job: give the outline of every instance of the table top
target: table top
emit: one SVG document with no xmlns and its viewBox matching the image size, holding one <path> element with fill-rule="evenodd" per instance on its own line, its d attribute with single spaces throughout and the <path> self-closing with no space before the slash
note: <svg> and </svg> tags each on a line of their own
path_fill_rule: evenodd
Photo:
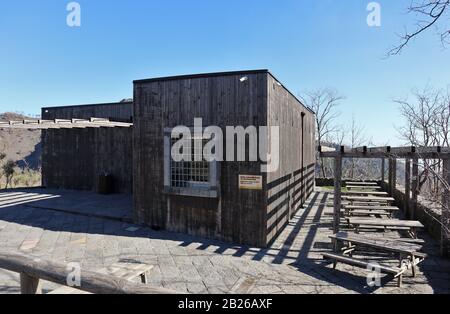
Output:
<svg viewBox="0 0 450 314">
<path fill-rule="evenodd" d="M 362 201 L 374 201 L 372 202 L 381 201 L 394 201 L 396 200 L 392 197 L 378 197 L 372 196 L 374 197 L 368 196 L 347 196 L 343 195 L 342 198 L 347 200 Z"/>
<path fill-rule="evenodd" d="M 417 253 L 421 248 L 421 246 L 416 245 L 408 243 L 387 239 L 373 237 L 373 238 L 351 234 L 344 232 L 342 232 L 337 234 L 329 237 L 332 239 L 335 239 L 341 241 L 347 241 L 351 242 L 355 244 L 361 244 L 367 246 L 385 251 L 392 252 L 397 252 L 411 254 Z"/>
<path fill-rule="evenodd" d="M 365 225 L 377 226 L 396 227 L 401 227 L 420 228 L 424 228 L 424 225 L 419 221 L 402 220 L 392 219 L 368 219 L 354 218 L 350 218 L 349 220 L 350 224 Z"/>
</svg>

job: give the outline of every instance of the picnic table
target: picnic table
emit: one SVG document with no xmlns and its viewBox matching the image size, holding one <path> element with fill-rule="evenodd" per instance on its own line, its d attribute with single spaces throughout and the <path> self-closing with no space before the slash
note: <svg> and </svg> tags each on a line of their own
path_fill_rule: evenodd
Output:
<svg viewBox="0 0 450 314">
<path fill-rule="evenodd" d="M 335 235 L 329 236 L 332 240 L 335 252 L 341 251 L 345 257 L 347 253 L 352 260 L 353 258 L 353 252 L 357 250 L 360 247 L 364 247 L 386 253 L 392 253 L 396 255 L 398 259 L 398 268 L 391 269 L 392 273 L 398 271 L 399 283 L 400 287 L 404 268 L 408 269 L 411 268 L 413 277 L 416 277 L 416 266 L 426 258 L 426 254 L 419 252 L 422 246 L 394 240 L 392 239 L 386 239 L 374 237 L 368 237 L 342 232 Z M 343 247 L 339 247 L 341 243 Z"/>
<path fill-rule="evenodd" d="M 368 219 L 352 218 L 348 219 L 349 224 L 354 226 L 356 233 L 359 233 L 361 226 L 369 227 L 386 230 L 388 229 L 395 230 L 406 230 L 412 238 L 417 238 L 417 229 L 423 229 L 424 225 L 418 221 L 403 220 L 391 219 Z"/>
</svg>

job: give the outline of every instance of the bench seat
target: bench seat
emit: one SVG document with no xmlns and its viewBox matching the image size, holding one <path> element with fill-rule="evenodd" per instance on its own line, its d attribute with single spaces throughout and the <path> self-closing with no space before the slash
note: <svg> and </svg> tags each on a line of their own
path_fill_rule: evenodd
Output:
<svg viewBox="0 0 450 314">
<path fill-rule="evenodd" d="M 335 268 L 338 262 L 362 268 L 367 269 L 375 264 L 365 260 L 358 259 L 344 255 L 332 253 L 324 253 L 322 257 L 326 260 L 333 260 L 333 268 Z M 407 270 L 406 266 L 401 268 L 396 266 L 384 265 L 377 263 L 376 265 L 382 273 L 392 274 L 394 278 L 398 278 L 398 286 L 401 287 L 402 285 L 403 273 Z"/>
<path fill-rule="evenodd" d="M 350 217 L 355 216 L 368 216 L 375 215 L 391 217 L 392 216 L 392 212 L 389 212 L 381 210 L 357 210 L 347 211 L 346 209 L 345 214 L 345 215 Z"/>
<path fill-rule="evenodd" d="M 400 211 L 400 208 L 395 206 L 374 206 L 366 205 L 368 206 L 362 205 L 343 205 L 343 208 L 347 210 L 370 210 L 368 211 L 374 210 L 393 211 Z"/>
</svg>

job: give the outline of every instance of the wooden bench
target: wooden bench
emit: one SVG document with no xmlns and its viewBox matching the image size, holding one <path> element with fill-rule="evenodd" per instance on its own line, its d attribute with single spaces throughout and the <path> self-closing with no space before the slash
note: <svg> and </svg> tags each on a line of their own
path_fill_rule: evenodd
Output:
<svg viewBox="0 0 450 314">
<path fill-rule="evenodd" d="M 100 269 L 98 273 L 110 275 L 118 278 L 130 281 L 138 277 L 139 277 L 142 283 L 147 283 L 147 274 L 153 267 L 153 265 L 150 265 L 138 263 L 127 263 L 119 262 L 107 267 Z M 88 292 L 82 291 L 75 288 L 66 286 L 63 286 L 48 293 L 49 294 L 91 294 Z"/>
<path fill-rule="evenodd" d="M 370 191 L 349 191 L 347 192 L 342 192 L 342 196 L 353 196 L 351 195 L 358 196 L 386 196 L 386 197 L 390 195 L 386 192 Z"/>
<path fill-rule="evenodd" d="M 424 253 L 419 252 L 423 246 L 419 245 L 400 241 L 396 239 L 386 239 L 378 237 L 370 237 L 351 234 L 345 232 L 341 232 L 335 235 L 329 237 L 333 240 L 333 246 L 335 251 L 338 251 L 338 243 L 341 242 L 347 244 L 341 250 L 350 255 L 355 251 L 358 246 L 368 247 L 377 251 L 397 254 L 399 267 L 405 265 L 409 268 L 412 268 L 413 277 L 416 277 L 416 266 L 425 259 L 427 255 Z"/>
<path fill-rule="evenodd" d="M 392 212 L 390 212 L 382 210 L 345 210 L 343 214 L 347 217 L 361 216 L 365 217 L 376 216 L 384 216 L 390 218 L 392 218 Z"/>
<path fill-rule="evenodd" d="M 343 200 L 341 203 L 342 206 L 371 206 L 371 207 L 375 206 L 384 207 L 393 207 L 393 205 L 386 203 L 368 202 L 351 202 Z"/>
<path fill-rule="evenodd" d="M 366 196 L 344 196 L 346 195 L 342 196 L 342 200 L 345 200 L 351 203 L 351 204 L 356 203 L 364 203 L 371 204 L 369 203 L 386 204 L 390 204 L 395 202 L 395 199 L 392 197 L 386 197 Z"/>
<path fill-rule="evenodd" d="M 369 219 L 349 218 L 349 224 L 355 226 L 355 232 L 359 233 L 361 226 L 387 230 L 407 230 L 412 238 L 417 238 L 417 229 L 423 229 L 424 225 L 418 221 L 414 221 L 391 219 Z"/>
<path fill-rule="evenodd" d="M 381 210 L 385 211 L 394 212 L 400 211 L 400 208 L 395 206 L 379 206 L 361 205 L 343 205 L 343 209 L 351 211 L 356 210 L 361 210 L 374 211 Z"/>
<path fill-rule="evenodd" d="M 368 261 L 363 260 L 339 254 L 331 253 L 324 253 L 322 257 L 326 260 L 333 260 L 333 267 L 335 270 L 338 262 L 350 265 L 359 267 L 368 270 L 376 266 L 382 273 L 386 273 L 392 275 L 393 277 L 398 279 L 398 287 L 402 287 L 403 274 L 406 270 L 406 267 L 401 267 L 403 268 L 398 267 L 372 263 Z"/>
<path fill-rule="evenodd" d="M 389 240 L 414 244 L 419 246 L 423 246 L 425 244 L 425 240 L 421 239 L 403 238 L 394 238 L 384 237 L 384 239 Z"/>
<path fill-rule="evenodd" d="M 346 186 L 347 190 L 363 190 L 361 191 L 370 190 L 381 190 L 382 188 L 378 186 L 362 186 L 348 185 Z"/>
<path fill-rule="evenodd" d="M 346 182 L 346 186 L 377 186 L 379 185 L 375 182 Z"/>
</svg>

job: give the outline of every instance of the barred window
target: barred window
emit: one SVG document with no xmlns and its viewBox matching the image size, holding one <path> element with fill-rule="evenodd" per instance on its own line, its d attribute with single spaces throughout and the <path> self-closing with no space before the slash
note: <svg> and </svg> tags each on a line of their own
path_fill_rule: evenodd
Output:
<svg viewBox="0 0 450 314">
<path fill-rule="evenodd" d="M 180 156 L 185 152 L 176 152 L 179 154 L 172 157 L 172 149 L 175 143 L 179 141 L 181 137 L 177 138 L 173 136 L 171 128 L 164 128 L 164 190 L 167 194 L 183 196 L 209 198 L 216 198 L 220 197 L 220 169 L 218 161 L 210 161 L 210 156 L 203 156 L 203 149 L 209 140 L 205 138 L 201 138 L 202 143 L 201 147 L 195 148 L 194 136 L 190 138 L 187 143 L 183 143 L 183 148 L 191 155 L 185 156 Z"/>
<path fill-rule="evenodd" d="M 206 186 L 208 185 L 210 176 L 210 162 L 206 161 L 203 155 L 203 145 L 208 141 L 204 140 L 203 141 L 202 147 L 195 148 L 194 143 L 194 139 L 191 139 L 189 145 L 185 146 L 186 149 L 191 149 L 191 161 L 184 161 L 176 162 L 171 158 L 171 165 L 170 169 L 171 181 L 171 186 L 177 188 L 192 188 Z M 171 138 L 171 147 L 180 139 L 178 138 Z M 180 157 L 180 155 L 171 157 Z M 200 160 L 201 157 L 201 161 L 194 161 L 196 160 Z"/>
</svg>

